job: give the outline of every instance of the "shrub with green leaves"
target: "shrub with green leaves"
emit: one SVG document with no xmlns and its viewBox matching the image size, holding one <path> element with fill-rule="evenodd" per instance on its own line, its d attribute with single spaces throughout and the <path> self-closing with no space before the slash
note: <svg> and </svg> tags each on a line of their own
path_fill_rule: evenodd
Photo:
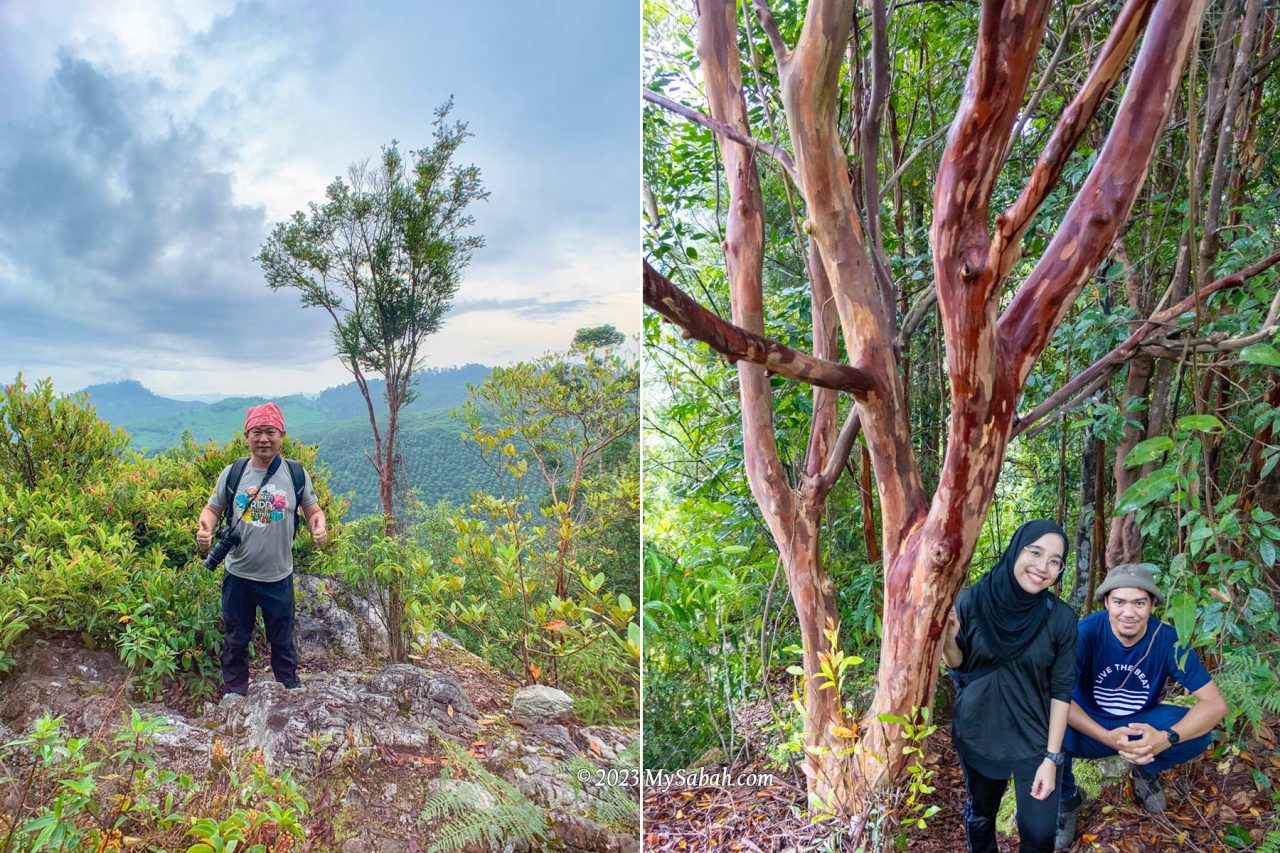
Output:
<svg viewBox="0 0 1280 853">
<path fill-rule="evenodd" d="M 68 482 L 85 482 L 100 479 L 127 458 L 128 436 L 123 430 L 113 429 L 95 415 L 83 392 L 73 396 L 55 396 L 51 380 L 45 379 L 29 389 L 20 372 L 14 382 L 6 386 L 0 402 L 0 488 L 20 484 L 32 489 L 54 475 L 62 477 Z"/>
<path fill-rule="evenodd" d="M 41 717 L 24 735 L 0 746 L 0 782 L 10 787 L 0 819 L 0 852 L 13 853 L 71 850 L 120 850 L 127 832 L 134 848 L 145 842 L 146 850 L 175 849 L 188 837 L 196 840 L 187 853 L 241 850 L 283 850 L 305 838 L 301 820 L 309 805 L 289 773 L 269 774 L 258 756 L 229 756 L 215 740 L 209 777 L 200 779 L 164 768 L 153 747 L 157 738 L 173 730 L 162 718 L 142 714 L 133 708 L 109 738 L 97 740 L 67 736 L 61 717 Z"/>
<path fill-rule="evenodd" d="M 27 631 L 76 633 L 90 647 L 115 647 L 130 670 L 134 689 L 152 699 L 176 678 L 195 696 L 212 694 L 217 688 L 217 656 L 221 643 L 219 575 L 203 569 L 195 542 L 197 520 L 223 467 L 248 451 L 243 442 L 195 444 L 188 436 L 180 446 L 148 459 L 126 451 L 127 436 L 99 420 L 83 395 L 56 396 L 47 380 L 30 389 L 19 379 L 5 388 L 0 421 L 0 577 L 0 616 L 8 615 L 0 629 L 0 674 L 13 665 L 16 648 Z M 283 455 L 300 460 L 310 471 L 318 496 L 336 523 L 346 504 L 332 499 L 313 449 L 286 438 Z M 304 572 L 314 560 L 314 544 L 303 535 L 295 552 L 295 567 Z"/>
<path fill-rule="evenodd" d="M 627 556 L 617 537 L 638 530 L 638 482 L 634 452 L 638 422 L 638 372 L 635 362 L 582 344 L 567 351 L 493 371 L 485 382 L 473 388 L 459 414 L 464 427 L 463 435 L 494 474 L 499 486 L 495 494 L 474 493 L 468 515 L 453 520 L 458 549 L 454 561 L 467 578 L 465 599 L 450 606 L 450 615 L 508 667 L 518 668 L 527 682 L 557 685 L 575 694 L 578 714 L 589 720 L 638 715 L 640 632 L 634 599 L 634 553 Z"/>
<path fill-rule="evenodd" d="M 345 526 L 342 537 L 320 565 L 321 573 L 341 579 L 348 588 L 364 593 L 374 606 L 375 612 L 388 632 L 398 630 L 411 641 L 428 635 L 437 628 L 446 611 L 448 601 L 463 589 L 463 580 L 458 576 L 438 571 L 428 543 L 424 545 L 419 525 L 402 525 L 389 535 L 386 531 L 383 516 L 368 516 Z M 401 625 L 396 625 L 388 592 L 394 582 L 402 589 L 404 605 Z"/>
</svg>

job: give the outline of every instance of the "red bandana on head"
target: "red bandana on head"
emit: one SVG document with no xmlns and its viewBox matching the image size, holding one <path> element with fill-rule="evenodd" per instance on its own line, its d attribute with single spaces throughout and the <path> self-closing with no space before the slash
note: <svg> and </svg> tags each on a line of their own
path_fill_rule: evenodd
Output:
<svg viewBox="0 0 1280 853">
<path fill-rule="evenodd" d="M 273 426 L 281 432 L 285 431 L 283 415 L 276 404 L 269 402 L 261 405 L 249 408 L 246 412 L 244 431 L 248 432 L 257 427 Z"/>
</svg>

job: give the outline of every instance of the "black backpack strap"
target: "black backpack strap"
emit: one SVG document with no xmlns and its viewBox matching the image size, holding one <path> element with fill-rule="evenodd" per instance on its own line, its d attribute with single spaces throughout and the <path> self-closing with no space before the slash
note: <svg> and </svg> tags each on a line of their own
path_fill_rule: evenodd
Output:
<svg viewBox="0 0 1280 853">
<path fill-rule="evenodd" d="M 233 510 L 235 495 L 250 457 L 237 458 L 231 465 L 226 480 L 224 492 L 224 515 L 228 526 L 233 522 Z"/>
<path fill-rule="evenodd" d="M 294 524 L 293 535 L 296 539 L 300 526 L 300 518 L 301 502 L 305 486 L 305 473 L 301 463 L 294 460 L 286 460 L 290 473 L 294 489 L 295 499 Z"/>
</svg>

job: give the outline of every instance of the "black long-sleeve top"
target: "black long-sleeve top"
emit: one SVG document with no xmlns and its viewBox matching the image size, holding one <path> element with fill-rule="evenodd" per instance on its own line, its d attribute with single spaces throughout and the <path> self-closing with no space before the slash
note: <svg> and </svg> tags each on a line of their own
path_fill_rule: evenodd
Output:
<svg viewBox="0 0 1280 853">
<path fill-rule="evenodd" d="M 956 643 L 964 656 L 960 668 L 951 670 L 961 687 L 955 704 L 953 720 L 954 744 L 963 759 L 983 772 L 984 765 L 994 771 L 1013 764 L 1041 758 L 1047 746 L 1050 700 L 1071 701 L 1075 679 L 1077 624 L 1075 613 L 1060 599 L 1050 593 L 1046 598 L 1052 609 L 1043 627 L 1021 656 L 988 673 L 971 679 L 967 675 L 997 662 L 978 628 L 979 613 L 971 600 L 969 588 L 962 591 L 956 604 L 960 625 Z"/>
</svg>

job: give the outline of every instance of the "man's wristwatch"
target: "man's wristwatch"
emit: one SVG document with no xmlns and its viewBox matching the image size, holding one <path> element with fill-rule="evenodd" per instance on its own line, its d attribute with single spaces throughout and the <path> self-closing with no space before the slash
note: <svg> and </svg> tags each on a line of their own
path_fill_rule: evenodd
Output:
<svg viewBox="0 0 1280 853">
<path fill-rule="evenodd" d="M 1180 743 L 1180 737 L 1178 733 L 1171 728 L 1169 728 L 1164 730 L 1168 738 L 1170 746 Z"/>
<path fill-rule="evenodd" d="M 1065 752 L 1054 752 L 1046 750 L 1043 754 L 1044 757 L 1054 762 L 1059 767 L 1063 766 L 1066 756 Z"/>
</svg>

